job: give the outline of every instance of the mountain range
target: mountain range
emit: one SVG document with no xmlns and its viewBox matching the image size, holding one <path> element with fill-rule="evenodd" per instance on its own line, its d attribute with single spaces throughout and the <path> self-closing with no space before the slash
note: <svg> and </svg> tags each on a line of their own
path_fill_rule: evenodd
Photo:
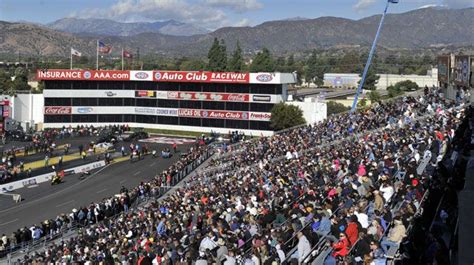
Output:
<svg viewBox="0 0 474 265">
<path fill-rule="evenodd" d="M 115 47 L 114 51 L 118 56 L 121 47 L 133 50 L 139 48 L 141 54 L 157 54 L 167 56 L 206 56 L 214 38 L 223 39 L 231 52 L 238 40 L 246 54 L 254 53 L 265 47 L 275 54 L 283 54 L 306 51 L 316 49 L 369 47 L 374 37 L 380 19 L 380 15 L 355 20 L 333 17 L 322 17 L 314 19 L 296 19 L 271 21 L 252 27 L 225 27 L 208 33 L 186 36 L 174 36 L 169 32 L 165 34 L 158 32 L 170 25 L 181 24 L 172 20 L 168 25 L 156 23 L 124 25 L 116 22 L 104 27 L 85 26 L 86 22 L 81 20 L 69 19 L 57 21 L 49 25 L 38 25 L 23 23 L 0 22 L 0 53 L 12 54 L 19 53 L 34 56 L 58 56 L 69 57 L 70 46 L 89 56 L 95 55 L 96 40 L 100 38 L 104 42 L 111 44 Z M 404 13 L 387 15 L 378 45 L 387 49 L 409 50 L 436 47 L 473 47 L 474 41 L 474 8 L 455 9 L 423 8 Z M 92 32 L 83 29 L 97 28 Z"/>
<path fill-rule="evenodd" d="M 183 36 L 188 36 L 209 33 L 209 30 L 189 24 L 180 22 L 174 20 L 170 20 L 159 22 L 155 22 L 151 23 L 147 22 L 127 23 L 119 22 L 107 19 L 92 19 L 70 18 L 64 18 L 48 24 L 47 23 L 46 27 L 56 30 L 70 33 L 90 35 L 107 36 L 131 36 L 146 32 L 155 33 L 159 33 L 168 35 Z"/>
</svg>

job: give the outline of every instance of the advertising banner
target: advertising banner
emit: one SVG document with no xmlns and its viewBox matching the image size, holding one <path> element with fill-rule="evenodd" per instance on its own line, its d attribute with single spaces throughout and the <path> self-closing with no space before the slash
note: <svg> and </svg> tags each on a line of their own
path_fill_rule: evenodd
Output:
<svg viewBox="0 0 474 265">
<path fill-rule="evenodd" d="M 455 56 L 455 60 L 453 72 L 453 80 L 455 84 L 465 86 L 469 86 L 470 78 L 470 57 L 466 55 L 457 55 L 459 56 Z"/>
<path fill-rule="evenodd" d="M 249 114 L 249 119 L 255 121 L 270 121 L 271 117 L 271 113 L 252 112 L 251 112 Z"/>
<path fill-rule="evenodd" d="M 72 110 L 70 106 L 48 106 L 44 107 L 44 114 L 47 115 L 67 115 L 72 113 Z"/>
<path fill-rule="evenodd" d="M 249 73 L 242 73 L 224 72 L 220 73 L 212 72 L 196 72 L 174 71 L 154 71 L 153 78 L 154 81 L 165 82 L 194 82 L 209 83 L 213 82 L 230 83 L 249 83 Z"/>
<path fill-rule="evenodd" d="M 44 70 L 38 69 L 36 77 L 37 80 L 87 80 L 102 81 L 106 80 L 111 81 L 126 81 L 130 80 L 130 71 L 120 71 L 112 70 L 114 71 L 104 70 L 74 70 L 54 69 L 50 69 Z"/>
<path fill-rule="evenodd" d="M 135 81 L 153 81 L 153 71 L 130 71 L 130 80 Z"/>
<path fill-rule="evenodd" d="M 449 81 L 450 75 L 449 77 L 450 69 L 450 56 L 439 56 L 438 59 L 438 81 L 441 83 L 449 83 Z"/>
<path fill-rule="evenodd" d="M 230 111 L 220 111 L 210 110 L 188 109 L 179 109 L 178 116 L 183 117 L 203 118 L 218 119 L 229 119 L 244 120 L 248 120 L 248 113 L 246 112 Z"/>
<path fill-rule="evenodd" d="M 156 91 L 146 90 L 138 90 L 136 91 L 135 92 L 135 97 L 144 98 L 156 98 Z"/>
<path fill-rule="evenodd" d="M 169 91 L 167 95 L 167 99 L 185 100 L 189 100 L 210 101 L 219 101 L 240 102 L 248 102 L 250 97 L 249 94 L 227 93 L 219 93 L 197 92 L 185 92 Z"/>
</svg>

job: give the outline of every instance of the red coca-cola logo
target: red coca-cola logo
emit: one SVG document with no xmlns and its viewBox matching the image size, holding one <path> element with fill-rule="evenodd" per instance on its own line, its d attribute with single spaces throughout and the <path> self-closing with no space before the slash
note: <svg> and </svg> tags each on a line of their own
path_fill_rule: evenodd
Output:
<svg viewBox="0 0 474 265">
<path fill-rule="evenodd" d="M 232 101 L 241 102 L 247 101 L 247 96 L 243 94 L 229 94 L 227 98 L 228 101 Z"/>
<path fill-rule="evenodd" d="M 72 110 L 71 111 L 71 107 L 65 106 L 49 106 L 44 108 L 44 114 L 53 115 L 58 115 L 71 114 Z"/>
</svg>

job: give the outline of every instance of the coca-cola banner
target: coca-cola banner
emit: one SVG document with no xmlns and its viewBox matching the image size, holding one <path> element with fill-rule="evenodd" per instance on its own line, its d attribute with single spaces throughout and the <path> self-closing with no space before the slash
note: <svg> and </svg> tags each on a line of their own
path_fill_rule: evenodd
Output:
<svg viewBox="0 0 474 265">
<path fill-rule="evenodd" d="M 219 101 L 242 102 L 249 102 L 249 94 L 229 93 L 219 93 L 197 92 L 185 92 L 169 91 L 167 95 L 167 99 L 188 100 L 211 101 Z"/>
<path fill-rule="evenodd" d="M 118 71 L 98 70 L 100 71 L 92 70 L 75 70 L 53 69 L 43 69 L 45 70 L 37 69 L 37 80 L 95 80 L 122 81 L 126 81 L 130 80 L 130 71 Z"/>
<path fill-rule="evenodd" d="M 193 109 L 179 109 L 178 114 L 178 116 L 183 117 L 203 118 L 218 119 L 229 119 L 244 120 L 248 120 L 248 112 L 228 111 L 203 110 Z"/>
<path fill-rule="evenodd" d="M 219 83 L 249 83 L 249 73 L 220 72 L 195 72 L 173 71 L 154 71 L 153 78 L 154 81 L 167 82 L 190 82 L 211 83 L 215 82 Z"/>
<path fill-rule="evenodd" d="M 71 114 L 72 112 L 72 108 L 69 106 L 47 106 L 45 107 L 44 108 L 44 114 L 47 115 L 64 115 Z"/>
</svg>

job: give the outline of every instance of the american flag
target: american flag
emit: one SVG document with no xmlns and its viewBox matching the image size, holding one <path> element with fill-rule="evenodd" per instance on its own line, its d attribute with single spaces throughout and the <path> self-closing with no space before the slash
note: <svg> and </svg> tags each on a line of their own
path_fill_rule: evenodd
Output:
<svg viewBox="0 0 474 265">
<path fill-rule="evenodd" d="M 131 54 L 129 51 L 123 50 L 123 57 L 126 58 L 133 58 L 132 52 Z"/>
<path fill-rule="evenodd" d="M 107 44 L 107 45 L 100 41 L 98 43 L 98 50 L 100 53 L 109 54 L 111 52 L 112 48 L 112 46 Z"/>
</svg>

